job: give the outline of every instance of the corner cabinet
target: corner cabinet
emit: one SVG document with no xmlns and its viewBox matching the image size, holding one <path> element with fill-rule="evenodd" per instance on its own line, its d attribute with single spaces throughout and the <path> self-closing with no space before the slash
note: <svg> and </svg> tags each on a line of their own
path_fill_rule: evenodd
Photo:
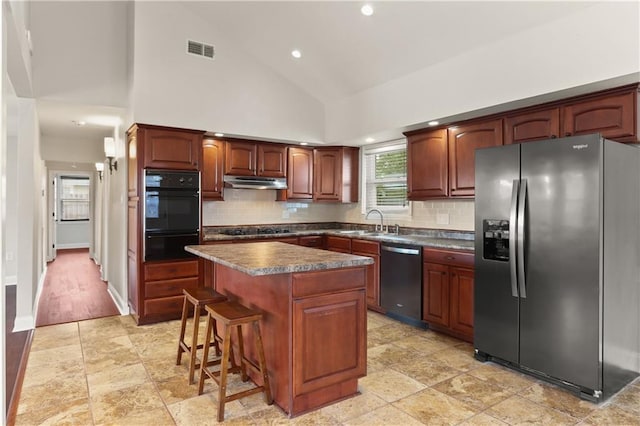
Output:
<svg viewBox="0 0 640 426">
<path fill-rule="evenodd" d="M 314 188 L 313 201 L 322 201 L 349 203 L 353 203 L 358 202 L 358 198 L 359 148 L 349 147 L 323 147 L 314 149 Z"/>
<path fill-rule="evenodd" d="M 433 329 L 470 342 L 473 342 L 474 292 L 474 254 L 469 252 L 423 248 L 423 319 Z"/>
<path fill-rule="evenodd" d="M 143 324 L 179 318 L 182 310 L 182 289 L 202 286 L 202 260 L 193 259 L 145 262 L 143 249 L 144 233 L 143 227 L 144 221 L 142 204 L 144 200 L 144 168 L 184 170 L 198 170 L 202 146 L 203 132 L 139 124 L 135 124 L 127 130 L 128 198 L 127 259 L 128 303 L 132 314 L 138 324 Z"/>
<path fill-rule="evenodd" d="M 224 155 L 225 143 L 224 141 L 208 138 L 204 138 L 202 144 L 201 190 L 202 199 L 210 201 L 223 200 L 223 189 Z"/>
</svg>

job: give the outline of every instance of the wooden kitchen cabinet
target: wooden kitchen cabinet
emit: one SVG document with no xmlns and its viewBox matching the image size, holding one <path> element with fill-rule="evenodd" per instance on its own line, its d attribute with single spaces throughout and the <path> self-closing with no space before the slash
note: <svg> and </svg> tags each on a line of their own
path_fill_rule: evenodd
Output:
<svg viewBox="0 0 640 426">
<path fill-rule="evenodd" d="M 445 128 L 408 135 L 407 140 L 407 176 L 408 200 L 422 200 L 432 198 L 441 198 L 449 196 L 448 153 L 447 132 Z"/>
<path fill-rule="evenodd" d="M 560 133 L 560 108 L 545 109 L 545 110 L 526 112 L 514 115 L 507 116 L 504 121 L 504 145 L 513 144 L 525 142 L 555 138 L 559 137 Z"/>
<path fill-rule="evenodd" d="M 314 189 L 313 201 L 326 201 L 348 203 L 353 203 L 358 201 L 359 148 L 351 147 L 323 147 L 314 149 L 314 177 L 313 181 Z"/>
<path fill-rule="evenodd" d="M 138 138 L 143 139 L 142 144 L 144 147 L 144 168 L 187 170 L 199 170 L 199 162 L 203 132 L 199 131 L 195 131 L 146 126 L 138 126 Z"/>
<path fill-rule="evenodd" d="M 503 145 L 503 129 L 502 118 L 484 122 L 477 122 L 456 126 L 448 129 L 449 169 L 450 196 L 454 197 L 472 197 L 475 193 L 475 150 L 479 148 Z"/>
<path fill-rule="evenodd" d="M 287 167 L 287 146 L 275 144 L 258 144 L 257 171 L 258 176 L 280 178 L 286 177 Z"/>
<path fill-rule="evenodd" d="M 351 246 L 352 254 L 370 257 L 374 259 L 374 263 L 370 265 L 367 265 L 366 274 L 366 299 L 368 307 L 375 310 L 381 311 L 382 309 L 380 305 L 380 243 L 375 241 L 353 239 L 351 242 Z"/>
<path fill-rule="evenodd" d="M 202 143 L 202 156 L 201 179 L 201 192 L 203 200 L 223 200 L 223 190 L 224 156 L 225 142 L 223 141 L 210 138 L 205 138 Z"/>
<path fill-rule="evenodd" d="M 143 250 L 144 232 L 143 226 L 144 222 L 144 167 L 174 170 L 198 170 L 202 153 L 203 132 L 139 124 L 134 124 L 127 131 L 127 218 L 127 289 L 128 303 L 131 313 L 138 324 L 143 324 L 179 318 L 181 313 L 183 296 L 182 289 L 202 285 L 202 277 L 199 259 L 145 262 Z"/>
<path fill-rule="evenodd" d="M 182 290 L 186 288 L 196 288 L 200 286 L 202 274 L 200 270 L 201 264 L 199 259 L 164 261 L 154 262 L 145 262 L 143 270 L 144 278 L 144 319 L 139 320 L 139 324 L 160 321 L 172 318 L 178 318 L 182 311 L 182 306 L 184 298 Z"/>
<path fill-rule="evenodd" d="M 563 118 L 563 136 L 573 136 L 594 133 L 600 133 L 604 138 L 626 142 L 637 142 L 637 86 L 620 93 L 615 92 L 588 99 L 573 102 L 562 107 Z"/>
<path fill-rule="evenodd" d="M 345 381 L 362 377 L 366 374 L 366 314 L 364 290 L 358 290 L 332 294 L 327 294 L 294 299 L 293 304 L 292 338 L 293 352 L 293 396 L 302 396 Z M 323 347 L 327 350 L 317 350 Z"/>
<path fill-rule="evenodd" d="M 446 333 L 458 338 L 471 342 L 473 341 L 473 330 L 474 254 L 468 252 L 423 248 L 423 320 L 427 322 L 432 329 Z"/>
<path fill-rule="evenodd" d="M 323 235 L 314 235 L 312 236 L 300 236 L 298 239 L 298 244 L 302 246 L 315 248 L 322 249 L 325 247 Z"/>
<path fill-rule="evenodd" d="M 288 166 L 287 181 L 288 185 L 287 192 L 287 199 L 294 200 L 311 200 L 313 197 L 313 178 L 314 174 L 313 161 L 313 149 L 306 148 L 290 147 L 288 154 Z"/>
<path fill-rule="evenodd" d="M 230 141 L 226 143 L 225 158 L 225 164 L 224 173 L 229 175 L 244 176 L 286 177 L 287 152 L 287 145 L 260 143 L 245 141 Z"/>
<path fill-rule="evenodd" d="M 330 235 L 326 235 L 326 249 L 332 251 L 346 253 L 350 254 L 352 250 L 351 245 L 351 238 L 347 237 L 343 237 Z"/>
</svg>

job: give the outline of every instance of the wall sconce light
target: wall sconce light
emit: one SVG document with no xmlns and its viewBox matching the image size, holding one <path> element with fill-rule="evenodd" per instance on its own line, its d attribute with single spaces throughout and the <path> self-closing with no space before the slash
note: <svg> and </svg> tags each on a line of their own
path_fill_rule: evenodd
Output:
<svg viewBox="0 0 640 426">
<path fill-rule="evenodd" d="M 113 161 L 115 157 L 115 139 L 112 137 L 104 137 L 104 149 L 105 155 L 109 162 L 109 170 L 111 175 L 114 169 L 117 171 L 117 161 Z"/>
<path fill-rule="evenodd" d="M 98 173 L 100 181 L 102 181 L 103 172 L 104 170 L 104 163 L 100 162 L 96 162 L 95 165 L 96 170 Z"/>
</svg>

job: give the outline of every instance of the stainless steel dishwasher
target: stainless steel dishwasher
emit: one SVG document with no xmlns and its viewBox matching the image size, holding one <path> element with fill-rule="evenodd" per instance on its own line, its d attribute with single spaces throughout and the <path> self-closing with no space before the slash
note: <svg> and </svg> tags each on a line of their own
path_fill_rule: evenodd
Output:
<svg viewBox="0 0 640 426">
<path fill-rule="evenodd" d="M 421 246 L 407 244 L 383 242 L 381 246 L 380 287 L 381 305 L 386 311 L 389 316 L 411 324 L 424 327 L 422 320 L 422 250 Z"/>
</svg>

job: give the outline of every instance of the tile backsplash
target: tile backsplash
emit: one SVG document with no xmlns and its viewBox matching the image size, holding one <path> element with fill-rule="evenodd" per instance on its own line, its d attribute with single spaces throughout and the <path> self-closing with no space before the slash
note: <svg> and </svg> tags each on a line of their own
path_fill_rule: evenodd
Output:
<svg viewBox="0 0 640 426">
<path fill-rule="evenodd" d="M 301 202 L 281 202 L 275 201 L 277 191 L 263 190 L 225 189 L 225 202 L 205 201 L 203 205 L 203 226 L 218 226 L 287 223 L 334 222 L 363 223 L 377 223 L 377 217 L 365 221 L 360 204 L 311 203 Z M 386 215 L 384 221 L 385 225 L 399 224 L 400 226 L 473 231 L 474 227 L 474 200 L 437 200 L 435 201 L 416 201 L 411 203 L 412 212 L 411 216 L 398 216 Z"/>
</svg>

